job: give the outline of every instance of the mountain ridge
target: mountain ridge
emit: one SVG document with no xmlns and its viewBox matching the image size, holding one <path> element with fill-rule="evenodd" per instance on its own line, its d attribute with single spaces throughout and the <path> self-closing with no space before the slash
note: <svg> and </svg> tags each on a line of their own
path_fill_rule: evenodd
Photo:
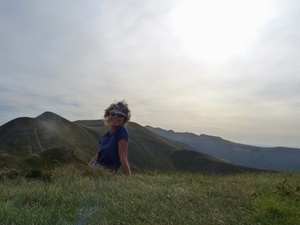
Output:
<svg viewBox="0 0 300 225">
<path fill-rule="evenodd" d="M 148 125 L 144 127 L 160 135 L 175 141 L 183 142 L 191 146 L 199 152 L 221 159 L 223 159 L 234 164 L 255 168 L 259 169 L 274 170 L 280 171 L 285 170 L 300 171 L 300 163 L 297 161 L 300 157 L 300 149 L 287 147 L 261 147 L 231 142 L 216 136 L 202 135 L 204 134 L 198 135 L 191 133 L 176 132 L 159 128 L 155 128 Z"/>
<path fill-rule="evenodd" d="M 3 153 L 7 152 L 12 155 L 17 154 L 21 154 L 31 158 L 31 162 L 38 158 L 37 155 L 45 160 L 70 162 L 74 162 L 77 157 L 78 161 L 87 163 L 98 151 L 98 143 L 99 139 L 108 129 L 104 124 L 103 120 L 80 120 L 72 122 L 52 112 L 45 112 L 34 118 L 24 117 L 18 118 L 5 124 L 0 127 L 0 151 L 2 159 L 5 160 L 6 155 Z M 130 122 L 127 126 L 130 136 L 128 157 L 130 164 L 135 171 L 155 170 L 168 171 L 183 171 L 221 173 L 234 173 L 256 171 L 255 169 L 234 165 L 201 153 L 194 151 L 193 147 L 186 144 L 171 140 L 155 133 L 134 122 Z M 53 152 L 57 152 L 57 154 L 50 154 Z M 63 157 L 59 157 L 62 153 Z"/>
</svg>

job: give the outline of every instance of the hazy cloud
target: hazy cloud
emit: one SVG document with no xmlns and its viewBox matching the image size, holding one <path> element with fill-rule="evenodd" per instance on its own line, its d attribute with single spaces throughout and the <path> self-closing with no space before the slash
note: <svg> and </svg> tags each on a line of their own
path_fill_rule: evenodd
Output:
<svg viewBox="0 0 300 225">
<path fill-rule="evenodd" d="M 245 53 L 235 53 L 223 62 L 208 60 L 203 56 L 198 58 L 184 48 L 184 41 L 181 36 L 177 36 L 172 27 L 171 15 L 174 10 L 181 5 L 181 0 L 155 1 L 145 1 L 133 0 L 129 1 L 109 0 L 98 1 L 94 0 L 82 1 L 57 0 L 51 1 L 16 1 L 0 0 L 0 26 L 1 30 L 0 43 L 0 114 L 0 125 L 19 116 L 29 116 L 34 117 L 46 111 L 52 111 L 61 115 L 70 120 L 101 118 L 104 108 L 115 100 L 127 99 L 132 109 L 133 120 L 143 125 L 159 126 L 163 128 L 215 135 L 237 142 L 265 145 L 280 145 L 300 147 L 299 137 L 300 121 L 298 114 L 300 106 L 300 81 L 298 61 L 300 55 L 299 2 L 295 0 L 281 1 L 273 1 L 272 15 L 259 29 L 245 48 Z M 200 43 L 203 28 L 192 23 Z M 189 4 L 201 4 L 205 9 L 205 1 L 189 1 Z M 221 35 L 212 39 L 223 44 Z M 200 22 L 209 26 L 210 20 Z M 247 4 L 256 4 L 254 0 Z M 205 40 L 210 41 L 206 33 Z M 201 5 L 194 5 L 195 10 Z M 217 9 L 210 6 L 209 10 Z M 225 34 L 227 39 L 231 34 Z M 213 42 L 207 45 L 213 46 Z"/>
</svg>

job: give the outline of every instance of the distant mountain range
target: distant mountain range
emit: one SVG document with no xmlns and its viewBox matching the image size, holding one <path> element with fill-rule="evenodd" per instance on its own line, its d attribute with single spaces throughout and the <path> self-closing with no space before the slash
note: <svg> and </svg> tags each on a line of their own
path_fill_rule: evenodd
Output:
<svg viewBox="0 0 300 225">
<path fill-rule="evenodd" d="M 186 132 L 175 132 L 171 130 L 166 130 L 149 126 L 144 126 L 149 130 L 161 136 L 180 143 L 184 143 L 194 148 L 195 151 L 212 156 L 213 157 L 225 160 L 230 163 L 254 168 L 281 171 L 300 171 L 300 148 L 276 147 L 271 148 L 263 147 L 259 147 L 235 143 L 225 140 L 220 137 L 205 135 L 204 134 L 198 135 Z"/>
<path fill-rule="evenodd" d="M 34 118 L 23 117 L 12 120 L 0 127 L 0 169 L 7 167 L 24 167 L 71 163 L 86 165 L 89 160 L 98 152 L 98 139 L 109 129 L 104 124 L 102 120 L 82 120 L 72 122 L 52 112 L 46 112 Z M 133 171 L 157 170 L 160 171 L 186 171 L 216 173 L 234 173 L 254 171 L 258 170 L 242 166 L 235 165 L 199 152 L 197 148 L 191 146 L 185 143 L 172 140 L 149 130 L 150 126 L 146 128 L 131 121 L 127 127 L 130 135 L 129 150 L 128 157 Z"/>
</svg>

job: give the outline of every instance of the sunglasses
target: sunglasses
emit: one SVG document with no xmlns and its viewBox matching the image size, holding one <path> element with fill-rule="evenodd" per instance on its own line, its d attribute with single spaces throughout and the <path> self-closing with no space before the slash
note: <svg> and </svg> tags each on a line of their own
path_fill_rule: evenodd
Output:
<svg viewBox="0 0 300 225">
<path fill-rule="evenodd" d="M 111 110 L 110 115 L 111 117 L 116 116 L 119 118 L 123 118 L 126 116 L 122 113 L 120 113 L 112 111 Z"/>
</svg>

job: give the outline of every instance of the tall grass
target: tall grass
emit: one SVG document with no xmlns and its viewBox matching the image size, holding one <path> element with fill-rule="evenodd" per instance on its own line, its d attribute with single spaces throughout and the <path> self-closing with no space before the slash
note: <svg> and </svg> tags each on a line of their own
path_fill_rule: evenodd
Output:
<svg viewBox="0 0 300 225">
<path fill-rule="evenodd" d="M 129 178 L 118 174 L 112 174 L 101 171 L 93 171 L 84 168 L 80 169 L 71 166 L 49 171 L 37 171 L 15 172 L 13 177 L 8 174 L 2 175 L 0 186 L 0 218 L 1 224 L 39 224 L 146 224 L 273 224 L 300 224 L 300 173 L 281 173 L 245 174 L 225 176 L 202 174 L 180 173 L 166 174 L 162 173 L 136 174 Z"/>
</svg>

